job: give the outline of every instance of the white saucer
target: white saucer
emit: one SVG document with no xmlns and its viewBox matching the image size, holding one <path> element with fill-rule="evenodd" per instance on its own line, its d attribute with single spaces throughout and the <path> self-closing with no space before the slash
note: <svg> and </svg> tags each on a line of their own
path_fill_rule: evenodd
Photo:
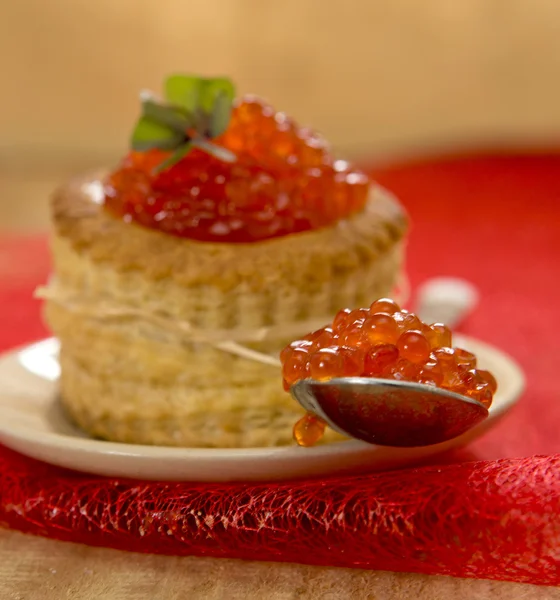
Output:
<svg viewBox="0 0 560 600">
<path fill-rule="evenodd" d="M 373 471 L 411 464 L 454 447 L 463 445 L 490 427 L 515 404 L 524 388 L 524 377 L 519 367 L 501 351 L 474 339 L 456 336 L 456 345 L 470 349 L 478 356 L 480 366 L 493 372 L 500 384 L 487 420 L 460 438 L 425 448 L 385 448 L 354 441 L 336 443 L 310 448 L 291 447 L 277 448 L 229 449 L 176 448 L 113 443 L 89 438 L 67 421 L 57 399 L 56 383 L 59 373 L 57 358 L 57 340 L 49 339 L 0 357 L 0 442 L 23 454 L 59 466 L 99 475 L 146 479 L 183 481 L 278 480 L 332 473 Z"/>
</svg>

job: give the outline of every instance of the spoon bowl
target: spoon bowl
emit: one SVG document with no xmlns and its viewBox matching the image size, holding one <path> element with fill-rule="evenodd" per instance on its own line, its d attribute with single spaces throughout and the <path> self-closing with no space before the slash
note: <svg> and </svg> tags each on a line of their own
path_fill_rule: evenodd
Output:
<svg viewBox="0 0 560 600">
<path fill-rule="evenodd" d="M 292 386 L 290 392 L 304 409 L 319 416 L 333 429 L 346 436 L 380 446 L 401 447 L 419 447 L 433 445 L 458 437 L 488 417 L 488 410 L 480 403 L 472 399 L 447 390 L 419 383 L 375 378 L 354 377 L 350 378 L 337 378 L 326 381 L 302 380 Z"/>
</svg>

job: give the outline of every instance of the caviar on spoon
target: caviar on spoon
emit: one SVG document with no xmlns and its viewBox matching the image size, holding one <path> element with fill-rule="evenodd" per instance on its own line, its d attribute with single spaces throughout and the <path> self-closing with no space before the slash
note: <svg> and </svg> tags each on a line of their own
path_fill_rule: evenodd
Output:
<svg viewBox="0 0 560 600">
<path fill-rule="evenodd" d="M 442 323 L 427 325 L 414 314 L 400 309 L 391 299 L 382 299 L 373 303 L 369 309 L 341 310 L 330 325 L 290 344 L 281 353 L 284 386 L 308 412 L 294 427 L 294 438 L 299 445 L 312 446 L 320 440 L 327 424 L 344 435 L 379 445 L 406 447 L 432 445 L 458 436 L 486 418 L 498 384 L 490 372 L 476 368 L 476 357 L 468 351 L 452 347 L 452 332 Z"/>
</svg>

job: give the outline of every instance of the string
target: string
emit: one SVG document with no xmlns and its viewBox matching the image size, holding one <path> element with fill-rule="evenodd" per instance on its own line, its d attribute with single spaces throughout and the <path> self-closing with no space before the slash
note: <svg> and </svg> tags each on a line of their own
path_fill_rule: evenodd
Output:
<svg viewBox="0 0 560 600">
<path fill-rule="evenodd" d="M 139 318 L 152 323 L 161 329 L 175 336 L 180 332 L 185 339 L 191 342 L 206 343 L 219 350 L 250 360 L 271 366 L 281 368 L 281 363 L 278 357 L 251 349 L 238 342 L 259 342 L 278 339 L 294 339 L 307 332 L 322 328 L 325 324 L 325 318 L 316 319 L 253 329 L 217 329 L 213 330 L 196 328 L 188 321 L 127 306 L 125 307 L 110 303 L 99 302 L 91 303 L 65 292 L 62 285 L 52 280 L 47 286 L 42 286 L 36 289 L 34 296 L 57 304 L 72 312 L 94 319 L 113 319 L 118 320 Z M 409 295 L 409 282 L 406 274 L 402 274 L 392 296 L 400 305 L 407 300 Z"/>
</svg>

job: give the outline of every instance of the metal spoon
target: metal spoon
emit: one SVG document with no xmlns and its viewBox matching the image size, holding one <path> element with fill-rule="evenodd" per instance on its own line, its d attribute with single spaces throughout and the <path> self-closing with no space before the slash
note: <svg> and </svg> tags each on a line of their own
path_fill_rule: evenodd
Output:
<svg viewBox="0 0 560 600">
<path fill-rule="evenodd" d="M 470 398 L 442 389 L 427 385 L 402 381 L 357 377 L 334 379 L 322 382 L 308 379 L 300 381 L 291 387 L 291 393 L 304 409 L 322 418 L 330 427 L 343 435 L 377 445 L 397 447 L 415 447 L 433 445 L 457 437 L 484 420 L 488 415 L 488 410 L 480 403 Z"/>
<path fill-rule="evenodd" d="M 416 447 L 437 444 L 459 436 L 487 418 L 488 410 L 480 403 L 472 399 L 440 388 L 412 382 L 358 377 L 333 379 L 328 381 L 303 380 L 291 387 L 291 394 L 303 408 L 319 416 L 333 429 L 346 436 L 378 445 L 397 447 Z M 474 307 L 478 300 L 477 290 L 469 282 L 455 278 L 440 278 L 430 280 L 419 288 L 417 313 L 423 320 L 446 322 L 450 327 L 461 321 Z"/>
</svg>

